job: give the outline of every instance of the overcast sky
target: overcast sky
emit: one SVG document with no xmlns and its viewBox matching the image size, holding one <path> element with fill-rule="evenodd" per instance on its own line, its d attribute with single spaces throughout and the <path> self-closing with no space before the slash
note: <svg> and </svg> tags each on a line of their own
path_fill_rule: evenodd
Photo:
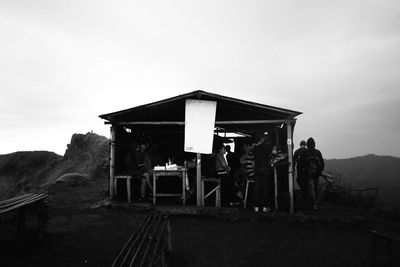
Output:
<svg viewBox="0 0 400 267">
<path fill-rule="evenodd" d="M 296 149 L 300 140 L 313 135 L 325 158 L 344 158 L 368 154 L 400 156 L 400 87 L 400 0 L 372 1 L 365 0 L 327 1 L 232 1 L 187 1 L 97 1 L 30 1 L 0 0 L 0 154 L 23 150 L 48 150 L 63 155 L 73 133 L 86 133 L 90 131 L 109 137 L 109 128 L 98 115 L 144 104 L 196 90 L 200 90 L 303 112 L 298 118 L 294 133 Z"/>
</svg>

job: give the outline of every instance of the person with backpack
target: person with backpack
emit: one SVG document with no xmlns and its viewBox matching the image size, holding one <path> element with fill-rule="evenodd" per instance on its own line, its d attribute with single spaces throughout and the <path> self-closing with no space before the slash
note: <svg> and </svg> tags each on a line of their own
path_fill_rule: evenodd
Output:
<svg viewBox="0 0 400 267">
<path fill-rule="evenodd" d="M 295 164 L 297 180 L 297 182 L 301 190 L 303 196 L 303 200 L 307 198 L 307 176 L 305 160 L 307 152 L 306 143 L 305 139 L 300 142 L 300 148 L 297 149 L 294 153 L 293 159 Z"/>
<path fill-rule="evenodd" d="M 317 194 L 318 190 L 319 178 L 324 168 L 324 161 L 321 152 L 315 148 L 315 141 L 311 136 L 307 141 L 307 151 L 305 160 L 306 166 L 307 188 L 307 192 L 308 198 L 313 209 L 313 210 L 317 211 L 319 208 L 317 204 Z"/>
</svg>

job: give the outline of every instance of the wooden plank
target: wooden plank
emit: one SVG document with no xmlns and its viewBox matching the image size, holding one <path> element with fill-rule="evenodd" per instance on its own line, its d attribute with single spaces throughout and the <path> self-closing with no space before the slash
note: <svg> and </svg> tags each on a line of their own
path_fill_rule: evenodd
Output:
<svg viewBox="0 0 400 267">
<path fill-rule="evenodd" d="M 163 215 L 159 213 L 154 213 L 145 218 L 138 229 L 130 237 L 123 247 L 114 261 L 112 267 L 133 266 L 160 266 L 158 265 L 153 265 L 159 261 L 161 255 L 161 262 L 165 252 L 171 252 L 172 248 L 170 223 L 167 215 Z"/>
<path fill-rule="evenodd" d="M 144 232 L 142 232 L 142 237 L 134 254 L 132 258 L 129 266 L 134 266 L 135 261 L 137 258 L 142 249 L 147 238 L 147 237 L 152 229 L 154 224 L 162 223 L 161 218 L 159 217 L 157 217 L 151 221 L 149 227 L 148 226 Z"/>
<path fill-rule="evenodd" d="M 6 209 L 0 210 L 0 214 L 8 212 L 12 210 L 14 210 L 23 206 L 31 204 L 47 197 L 47 195 L 43 194 L 38 194 L 40 195 L 35 195 L 22 202 L 19 203 Z"/>
<path fill-rule="evenodd" d="M 7 207 L 12 206 L 18 203 L 22 202 L 26 200 L 34 194 L 27 194 L 22 197 L 18 198 L 10 199 L 12 201 L 7 201 L 9 202 L 1 205 L 0 204 L 0 209 L 3 209 Z"/>
<path fill-rule="evenodd" d="M 293 148 L 292 143 L 293 145 L 292 130 L 292 124 L 290 123 L 286 123 L 287 133 L 287 140 L 288 160 L 289 164 L 288 169 L 288 178 L 290 202 L 290 213 L 294 212 L 294 192 L 293 169 Z"/>
<path fill-rule="evenodd" d="M 33 194 L 31 195 L 30 195 L 24 198 L 22 198 L 16 201 L 6 204 L 1 207 L 1 212 L 6 211 L 10 210 L 9 209 L 22 203 L 24 203 L 30 199 L 33 198 L 37 196 L 37 194 Z"/>
<path fill-rule="evenodd" d="M 1 201 L 0 202 L 0 206 L 5 205 L 3 204 L 7 204 L 14 201 L 21 199 L 33 194 L 34 193 L 30 193 L 28 194 L 27 194 L 15 197 Z"/>
<path fill-rule="evenodd" d="M 123 247 L 114 261 L 112 265 L 112 267 L 123 266 L 123 265 L 126 261 L 129 254 L 131 250 L 133 245 L 136 243 L 140 236 L 140 235 L 147 226 L 149 223 L 152 217 L 153 216 L 149 215 L 143 221 L 139 227 L 130 237 Z"/>
<path fill-rule="evenodd" d="M 276 120 L 244 120 L 222 121 L 215 121 L 215 125 L 222 125 L 241 124 L 268 124 L 291 123 L 296 121 L 296 119 L 278 119 Z M 115 124 L 122 125 L 185 125 L 185 121 L 133 121 L 131 122 L 119 122 Z"/>
<path fill-rule="evenodd" d="M 168 218 L 164 218 L 162 221 L 162 225 L 159 227 L 161 227 L 161 231 L 160 231 L 162 235 L 157 238 L 157 242 L 156 243 L 154 251 L 153 249 L 153 254 L 151 258 L 150 258 L 151 260 L 149 266 L 154 266 L 155 260 L 156 260 L 156 256 L 157 252 L 161 249 L 162 250 L 162 242 L 164 241 L 163 238 L 164 238 L 163 235 L 167 228 L 168 223 Z M 160 252 L 162 253 L 162 251 Z"/>
</svg>

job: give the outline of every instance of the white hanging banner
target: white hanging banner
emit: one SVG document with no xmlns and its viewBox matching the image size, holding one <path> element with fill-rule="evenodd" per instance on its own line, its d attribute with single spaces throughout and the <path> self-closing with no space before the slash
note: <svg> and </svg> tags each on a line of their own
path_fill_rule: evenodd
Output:
<svg viewBox="0 0 400 267">
<path fill-rule="evenodd" d="M 212 153 L 212 149 L 213 141 L 217 102 L 213 101 L 199 100 L 187 99 L 185 107 L 185 135 L 184 148 L 185 152 L 189 152 L 198 153 L 208 154 Z"/>
</svg>

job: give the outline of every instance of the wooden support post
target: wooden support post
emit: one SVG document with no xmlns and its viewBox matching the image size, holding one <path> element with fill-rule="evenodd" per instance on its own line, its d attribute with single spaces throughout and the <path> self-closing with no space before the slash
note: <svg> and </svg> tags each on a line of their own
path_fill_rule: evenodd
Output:
<svg viewBox="0 0 400 267">
<path fill-rule="evenodd" d="M 202 195 L 201 178 L 201 154 L 199 153 L 197 153 L 197 163 L 196 180 L 197 202 L 197 206 L 201 206 L 202 204 Z"/>
<path fill-rule="evenodd" d="M 110 172 L 109 191 L 110 199 L 113 199 L 114 197 L 114 184 L 115 166 L 115 148 L 116 134 L 116 130 L 115 126 L 111 126 L 110 131 L 111 135 L 110 152 Z"/>
<path fill-rule="evenodd" d="M 215 193 L 215 206 L 217 207 L 221 207 L 221 186 L 219 183 L 218 188 Z"/>
<path fill-rule="evenodd" d="M 131 203 L 131 177 L 129 177 L 131 176 L 127 177 L 127 193 L 128 203 Z"/>
<path fill-rule="evenodd" d="M 183 173 L 182 171 L 182 199 L 183 205 L 186 205 L 186 185 L 187 175 L 187 171 L 186 169 Z"/>
<path fill-rule="evenodd" d="M 293 169 L 293 148 L 292 143 L 293 145 L 292 132 L 292 125 L 290 122 L 286 123 L 287 133 L 287 141 L 288 161 L 289 165 L 288 166 L 288 175 L 290 202 L 290 213 L 294 213 L 294 192 Z"/>
<path fill-rule="evenodd" d="M 154 171 L 153 173 L 153 205 L 156 205 L 156 191 L 157 193 L 156 188 L 156 175 Z"/>
<path fill-rule="evenodd" d="M 277 211 L 279 207 L 278 206 L 278 185 L 277 174 L 277 170 L 276 166 L 273 167 L 274 177 L 274 198 L 275 210 Z"/>
</svg>

